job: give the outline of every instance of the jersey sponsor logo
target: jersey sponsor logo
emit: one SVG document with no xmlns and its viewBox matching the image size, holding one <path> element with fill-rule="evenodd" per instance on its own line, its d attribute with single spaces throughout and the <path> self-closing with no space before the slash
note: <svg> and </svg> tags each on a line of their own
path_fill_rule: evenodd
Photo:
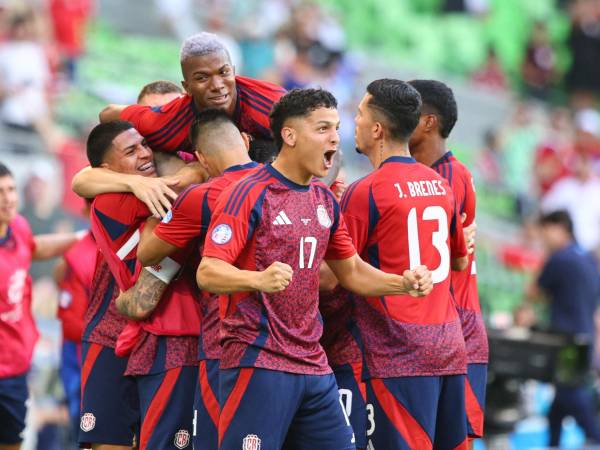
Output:
<svg viewBox="0 0 600 450">
<path fill-rule="evenodd" d="M 322 205 L 318 205 L 317 210 L 317 215 L 318 221 L 320 225 L 326 228 L 330 228 L 332 224 L 332 222 L 327 212 L 326 208 Z"/>
<path fill-rule="evenodd" d="M 86 413 L 82 415 L 80 423 L 80 427 L 82 431 L 87 432 L 91 431 L 95 428 L 96 420 L 95 416 L 91 413 Z"/>
<path fill-rule="evenodd" d="M 291 221 L 283 210 L 278 213 L 278 214 L 273 222 L 273 225 L 292 225 Z"/>
<path fill-rule="evenodd" d="M 172 210 L 169 210 L 162 220 L 161 222 L 166 224 L 169 223 L 172 219 L 173 215 Z"/>
<path fill-rule="evenodd" d="M 230 226 L 226 224 L 218 224 L 213 230 L 211 237 L 214 243 L 221 245 L 228 243 L 232 237 L 232 230 Z"/>
<path fill-rule="evenodd" d="M 260 450 L 261 446 L 261 440 L 257 435 L 253 434 L 249 434 L 243 439 L 243 443 L 242 450 Z"/>
<path fill-rule="evenodd" d="M 187 448 L 190 442 L 190 433 L 186 430 L 182 429 L 175 433 L 174 444 L 178 449 L 182 449 Z"/>
</svg>

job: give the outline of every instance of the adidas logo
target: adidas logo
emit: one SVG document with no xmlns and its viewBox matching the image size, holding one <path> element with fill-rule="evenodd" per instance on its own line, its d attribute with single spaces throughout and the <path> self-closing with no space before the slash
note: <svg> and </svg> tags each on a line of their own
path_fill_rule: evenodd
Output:
<svg viewBox="0 0 600 450">
<path fill-rule="evenodd" d="M 292 225 L 292 223 L 285 213 L 284 211 L 280 211 L 273 222 L 273 225 Z"/>
</svg>

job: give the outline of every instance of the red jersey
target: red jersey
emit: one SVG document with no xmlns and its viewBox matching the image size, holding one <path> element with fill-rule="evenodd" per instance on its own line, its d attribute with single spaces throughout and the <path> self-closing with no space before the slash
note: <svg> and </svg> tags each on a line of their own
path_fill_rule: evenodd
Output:
<svg viewBox="0 0 600 450">
<path fill-rule="evenodd" d="M 459 319 L 450 294 L 450 260 L 467 254 L 461 223 L 455 210 L 454 196 L 447 182 L 431 169 L 420 164 L 410 157 L 393 156 L 383 162 L 379 168 L 364 178 L 353 183 L 344 194 L 341 204 L 343 215 L 358 252 L 375 267 L 387 272 L 401 274 L 406 270 L 424 264 L 431 270 L 435 288 L 428 296 L 415 298 L 408 295 L 358 298 L 356 302 L 356 318 L 365 352 L 366 377 L 381 378 L 411 376 L 434 376 L 466 373 L 466 352 Z"/>
<path fill-rule="evenodd" d="M 84 317 L 88 304 L 96 265 L 97 247 L 91 231 L 70 248 L 64 255 L 66 270 L 64 278 L 60 284 L 59 306 L 57 316 L 61 322 L 64 339 L 76 342 L 81 342 L 84 325 Z"/>
<path fill-rule="evenodd" d="M 152 149 L 169 152 L 183 151 L 189 153 L 194 153 L 188 137 L 190 126 L 198 111 L 192 97 L 188 95 L 184 95 L 160 107 L 153 107 L 137 105 L 130 105 L 121 112 L 120 119 L 132 122 L 137 130 L 144 136 Z M 285 90 L 279 86 L 271 83 L 240 76 L 236 76 L 236 83 L 237 99 L 233 119 L 240 130 L 250 134 L 256 138 L 271 139 L 269 124 L 269 114 L 274 103 L 285 94 Z"/>
<path fill-rule="evenodd" d="M 256 170 L 259 164 L 252 162 L 247 164 L 233 166 L 224 171 L 222 176 L 214 178 L 203 184 L 193 186 L 182 192 L 173 206 L 172 210 L 154 230 L 154 234 L 162 240 L 180 249 L 203 244 L 218 197 L 225 188 Z M 202 319 L 201 332 L 198 355 L 200 360 L 209 359 L 219 359 L 221 351 L 219 340 L 220 325 L 219 314 L 219 296 L 208 293 L 202 293 L 201 306 Z M 195 284 L 195 275 L 192 280 Z"/>
<path fill-rule="evenodd" d="M 319 341 L 322 328 L 318 305 L 319 268 L 323 259 L 343 259 L 351 257 L 355 252 L 336 200 L 327 186 L 316 181 L 308 185 L 299 185 L 286 178 L 269 164 L 224 191 L 219 198 L 205 242 L 203 256 L 218 258 L 243 270 L 263 271 L 276 261 L 290 265 L 294 271 L 292 281 L 284 291 L 271 294 L 259 292 L 241 292 L 221 297 L 220 312 L 222 322 L 221 335 L 222 352 L 220 368 L 255 367 L 301 374 L 319 374 L 332 373 Z"/>
<path fill-rule="evenodd" d="M 463 271 L 451 271 L 451 292 L 454 298 L 461 321 L 467 352 L 468 363 L 487 363 L 489 354 L 487 334 L 481 313 L 477 287 L 476 268 L 474 254 L 470 254 L 468 267 Z M 469 170 L 448 151 L 442 158 L 433 164 L 432 168 L 448 181 L 453 191 L 457 207 L 461 215 L 466 214 L 465 226 L 471 225 L 475 221 L 476 197 L 473 178 Z"/>
<path fill-rule="evenodd" d="M 35 241 L 28 223 L 24 217 L 18 215 L 8 224 L 8 233 L 0 242 L 0 340 L 1 344 L 0 359 L 0 379 L 21 375 L 29 370 L 34 347 L 39 335 L 31 311 L 31 279 L 29 272 L 32 256 L 35 250 Z"/>
<path fill-rule="evenodd" d="M 147 207 L 132 194 L 124 193 L 111 193 L 97 196 L 92 205 L 91 216 L 91 228 L 101 256 L 98 257 L 94 279 L 92 283 L 92 293 L 85 317 L 85 325 L 83 340 L 114 348 L 117 338 L 127 323 L 127 319 L 118 312 L 114 301 L 120 290 L 125 291 L 134 285 L 141 267 L 137 261 L 135 249 L 139 241 L 140 229 L 151 214 Z"/>
</svg>

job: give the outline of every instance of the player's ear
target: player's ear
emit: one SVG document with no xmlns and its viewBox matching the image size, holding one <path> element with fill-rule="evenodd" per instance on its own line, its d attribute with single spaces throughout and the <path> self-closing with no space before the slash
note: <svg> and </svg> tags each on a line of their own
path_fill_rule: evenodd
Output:
<svg viewBox="0 0 600 450">
<path fill-rule="evenodd" d="M 281 136 L 284 143 L 290 147 L 294 147 L 296 143 L 296 132 L 293 128 L 289 127 L 284 127 L 281 131 Z"/>
<path fill-rule="evenodd" d="M 188 95 L 191 95 L 191 93 L 188 88 L 189 87 L 188 83 L 184 80 L 182 80 L 181 83 L 182 86 L 185 91 Z"/>
<path fill-rule="evenodd" d="M 242 132 L 241 135 L 245 145 L 247 151 L 249 151 L 250 147 L 250 143 L 252 140 L 253 139 L 252 136 L 245 132 Z"/>
<path fill-rule="evenodd" d="M 383 136 L 383 127 L 381 123 L 379 122 L 374 122 L 372 129 L 373 138 L 376 139 L 381 139 Z"/>
<path fill-rule="evenodd" d="M 425 131 L 430 132 L 436 128 L 438 124 L 438 120 L 436 115 L 432 114 L 428 114 L 425 118 Z"/>
<path fill-rule="evenodd" d="M 206 158 L 201 152 L 197 151 L 195 151 L 196 158 L 197 158 L 201 166 L 207 171 L 208 171 L 208 162 Z"/>
</svg>

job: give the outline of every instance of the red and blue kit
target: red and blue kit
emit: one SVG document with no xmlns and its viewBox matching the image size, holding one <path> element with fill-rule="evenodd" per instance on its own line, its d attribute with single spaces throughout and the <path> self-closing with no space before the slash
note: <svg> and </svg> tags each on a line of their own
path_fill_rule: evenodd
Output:
<svg viewBox="0 0 600 450">
<path fill-rule="evenodd" d="M 475 253 L 469 256 L 469 265 L 465 271 L 451 271 L 451 290 L 460 318 L 467 351 L 468 372 L 466 388 L 466 400 L 469 435 L 480 438 L 483 434 L 486 377 L 489 352 L 487 334 L 482 316 L 477 287 Z M 432 168 L 448 181 L 454 193 L 457 207 L 461 215 L 466 214 L 464 226 L 468 226 L 474 222 L 476 209 L 476 193 L 472 176 L 468 168 L 457 159 L 451 152 L 447 152 L 442 158 L 433 164 Z"/>
<path fill-rule="evenodd" d="M 456 448 L 466 439 L 466 421 L 459 412 L 446 418 L 444 404 L 464 395 L 464 375 L 466 371 L 466 352 L 459 319 L 450 294 L 450 277 L 451 259 L 467 255 L 462 227 L 452 192 L 447 182 L 435 172 L 409 157 L 393 156 L 384 161 L 378 169 L 349 187 L 342 198 L 341 207 L 355 246 L 362 257 L 372 265 L 386 272 L 401 274 L 406 270 L 425 264 L 431 271 L 435 289 L 427 296 L 416 298 L 406 295 L 357 298 L 355 316 L 365 354 L 363 374 L 368 381 L 367 402 L 372 405 L 368 415 L 368 434 L 375 448 L 431 448 L 432 443 L 447 442 L 442 448 Z M 456 422 L 445 435 L 435 429 L 435 423 L 444 423 L 448 420 Z M 429 380 L 415 392 L 409 387 L 417 378 Z M 453 409 L 461 409 L 460 404 L 453 404 Z M 425 441 L 414 441 L 416 435 Z"/>
<path fill-rule="evenodd" d="M 259 439 L 265 448 L 281 448 L 286 437 L 303 448 L 326 449 L 354 448 L 352 431 L 340 406 L 338 391 L 324 352 L 319 342 L 323 328 L 318 307 L 319 268 L 323 259 L 347 259 L 356 253 L 348 234 L 337 202 L 327 186 L 318 182 L 299 186 L 268 164 L 224 191 L 219 198 L 205 242 L 203 256 L 218 258 L 243 270 L 263 271 L 276 261 L 290 265 L 295 272 L 288 288 L 279 293 L 243 292 L 221 297 L 220 312 L 222 322 L 221 341 L 222 346 L 221 365 L 219 440 L 220 449 L 238 448 L 245 438 Z M 280 408 L 265 400 L 274 395 L 278 395 Z"/>
<path fill-rule="evenodd" d="M 194 153 L 188 137 L 190 127 L 198 111 L 192 97 L 188 95 L 184 95 L 160 107 L 154 107 L 138 105 L 130 105 L 120 113 L 120 119 L 132 122 L 137 130 L 144 136 L 152 149 L 168 152 L 181 152 Z M 271 83 L 241 76 L 236 76 L 237 101 L 234 112 L 233 119 L 240 130 L 249 134 L 256 138 L 271 139 L 269 127 L 269 114 L 273 105 L 286 91 L 281 87 Z"/>
</svg>

